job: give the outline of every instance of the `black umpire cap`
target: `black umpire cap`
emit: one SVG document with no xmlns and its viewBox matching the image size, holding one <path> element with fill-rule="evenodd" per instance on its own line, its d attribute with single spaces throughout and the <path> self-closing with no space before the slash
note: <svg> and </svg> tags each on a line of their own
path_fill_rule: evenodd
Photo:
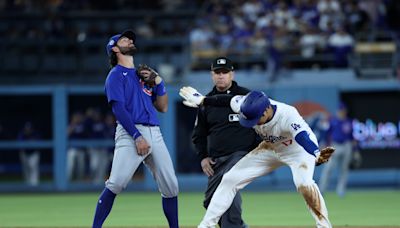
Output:
<svg viewBox="0 0 400 228">
<path fill-rule="evenodd" d="M 211 71 L 214 71 L 220 69 L 225 69 L 229 71 L 233 71 L 234 69 L 233 64 L 231 60 L 225 57 L 217 57 L 212 63 L 211 67 Z"/>
</svg>

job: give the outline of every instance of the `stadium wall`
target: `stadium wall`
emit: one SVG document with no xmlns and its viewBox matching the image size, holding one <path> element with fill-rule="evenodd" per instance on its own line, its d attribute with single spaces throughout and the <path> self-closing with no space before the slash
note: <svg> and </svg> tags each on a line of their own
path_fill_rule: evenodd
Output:
<svg viewBox="0 0 400 228">
<path fill-rule="evenodd" d="M 52 154 L 52 164 L 50 170 L 52 174 L 52 179 L 35 187 L 29 187 L 22 183 L 2 181 L 0 185 L 0 192 L 31 191 L 88 191 L 101 189 L 104 185 L 95 185 L 89 182 L 69 183 L 66 177 L 66 150 L 69 145 L 96 146 L 113 146 L 112 140 L 81 140 L 69 141 L 65 133 L 71 106 L 70 100 L 82 100 L 94 98 L 101 105 L 107 107 L 102 85 L 58 85 L 10 86 L 0 86 L 0 99 L 4 108 L 14 104 L 6 104 L 8 97 L 16 97 L 23 102 L 14 105 L 24 105 L 23 101 L 35 96 L 43 96 L 48 97 L 50 102 L 45 104 L 35 103 L 30 105 L 41 107 L 48 106 L 46 110 L 51 113 L 44 114 L 49 126 L 42 126 L 50 128 L 49 138 L 36 142 L 23 143 L 13 140 L 0 141 L 0 155 L 22 148 L 37 148 L 48 149 Z M 280 80 L 274 84 L 268 83 L 265 72 L 236 71 L 236 80 L 242 85 L 252 89 L 263 90 L 274 99 L 303 107 L 307 105 L 308 109 L 302 111 L 309 115 L 320 112 L 333 113 L 339 102 L 343 98 L 342 94 L 348 92 L 361 92 L 368 93 L 387 92 L 400 93 L 400 82 L 396 79 L 359 80 L 351 71 L 326 70 L 328 71 L 296 71 L 283 73 Z M 170 100 L 169 112 L 160 115 L 161 127 L 166 142 L 178 171 L 180 187 L 182 191 L 199 191 L 203 190 L 207 180 L 205 176 L 198 172 L 180 172 L 179 166 L 186 163 L 196 166 L 190 156 L 195 155 L 190 146 L 190 135 L 177 134 L 183 129 L 188 130 L 194 123 L 183 119 L 179 116 L 187 110 L 192 116 L 196 111 L 183 108 L 178 92 L 180 87 L 184 85 L 190 85 L 196 87 L 200 92 L 205 93 L 210 89 L 211 81 L 209 72 L 201 72 L 188 75 L 182 79 L 180 83 L 169 84 L 168 88 Z M 379 187 L 400 188 L 400 159 L 398 162 L 387 167 L 357 169 L 350 173 L 349 182 L 349 187 Z M 270 175 L 253 182 L 247 189 L 256 191 L 282 189 L 295 190 L 289 168 L 281 168 Z M 145 169 L 143 179 L 134 181 L 129 185 L 128 190 L 157 191 L 150 173 Z M 315 174 L 315 180 L 319 179 L 321 168 L 317 167 Z M 7 111 L 3 109 L 1 118 L 5 118 Z M 0 175 L 7 175 L 0 166 Z M 396 148 L 393 153 L 400 154 L 400 148 Z M 40 112 L 35 112 L 35 116 L 40 119 Z M 180 146 L 186 143 L 189 147 Z M 191 154 L 187 160 L 187 154 Z M 388 160 L 394 158 L 389 156 Z"/>
</svg>

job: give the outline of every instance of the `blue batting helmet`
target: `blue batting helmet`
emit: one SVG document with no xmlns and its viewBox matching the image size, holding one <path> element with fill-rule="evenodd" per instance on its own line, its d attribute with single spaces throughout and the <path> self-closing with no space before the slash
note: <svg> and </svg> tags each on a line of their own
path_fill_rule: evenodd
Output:
<svg viewBox="0 0 400 228">
<path fill-rule="evenodd" d="M 247 96 L 242 104 L 240 108 L 240 114 L 239 121 L 242 126 L 247 127 L 252 127 L 256 125 L 261 117 L 262 117 L 265 110 L 270 104 L 270 101 L 268 97 L 265 93 L 258 91 L 251 91 Z"/>
</svg>

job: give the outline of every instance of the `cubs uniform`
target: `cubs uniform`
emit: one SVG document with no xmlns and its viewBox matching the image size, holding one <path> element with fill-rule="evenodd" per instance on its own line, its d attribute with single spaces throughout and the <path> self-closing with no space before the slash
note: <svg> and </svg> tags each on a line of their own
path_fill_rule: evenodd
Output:
<svg viewBox="0 0 400 228">
<path fill-rule="evenodd" d="M 316 137 L 308 125 L 300 115 L 295 108 L 289 105 L 269 99 L 268 105 L 263 107 L 269 107 L 269 102 L 274 111 L 273 117 L 267 122 L 261 125 L 253 124 L 255 130 L 263 140 L 257 147 L 244 157 L 225 174 L 220 184 L 215 192 L 205 215 L 198 228 L 202 228 L 215 227 L 221 215 L 229 208 L 236 193 L 250 183 L 256 178 L 268 174 L 280 166 L 287 165 L 290 167 L 297 190 L 303 195 L 309 210 L 314 218 L 318 227 L 331 227 L 326 206 L 318 187 L 313 180 L 313 176 L 315 165 L 315 157 L 318 152 L 318 145 Z M 241 120 L 247 119 L 243 114 L 243 103 L 241 109 Z"/>
<path fill-rule="evenodd" d="M 332 117 L 329 122 L 329 127 L 328 131 L 329 139 L 328 141 L 337 149 L 331 160 L 325 165 L 323 170 L 321 176 L 319 184 L 321 192 L 325 192 L 327 190 L 332 172 L 336 167 L 340 172 L 337 182 L 336 187 L 336 192 L 338 195 L 343 197 L 345 195 L 348 175 L 353 152 L 352 153 L 354 139 L 352 134 L 353 130 L 352 125 L 352 120 L 347 117 L 347 111 L 345 106 L 341 103 L 337 116 Z M 340 116 L 339 113 L 342 113 L 345 112 L 345 116 Z"/>
<path fill-rule="evenodd" d="M 97 205 L 92 227 L 95 228 L 100 228 L 110 212 L 115 198 L 127 185 L 140 164 L 144 163 L 151 172 L 156 182 L 162 197 L 162 207 L 170 228 L 179 228 L 178 219 L 177 197 L 179 192 L 177 179 L 175 173 L 172 161 L 160 130 L 159 123 L 156 110 L 153 102 L 166 94 L 165 88 L 163 82 L 153 88 L 149 88 L 140 78 L 134 66 L 124 66 L 118 63 L 110 70 L 105 83 L 105 91 L 108 101 L 117 120 L 117 124 L 115 136 L 115 147 L 114 154 L 110 176 L 105 184 L 105 188 L 99 198 Z M 111 62 L 113 53 L 112 49 L 120 39 L 125 37 L 134 42 L 135 40 L 135 34 L 128 30 L 123 33 L 111 37 L 106 49 Z M 150 148 L 147 154 L 139 154 L 138 142 L 143 142 L 143 138 Z M 126 47 L 117 47 L 122 51 Z"/>
</svg>

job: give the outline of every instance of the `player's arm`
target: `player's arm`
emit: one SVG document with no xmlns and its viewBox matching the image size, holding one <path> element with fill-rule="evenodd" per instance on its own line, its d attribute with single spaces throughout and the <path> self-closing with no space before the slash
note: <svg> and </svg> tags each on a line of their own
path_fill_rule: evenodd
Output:
<svg viewBox="0 0 400 228">
<path fill-rule="evenodd" d="M 112 101 L 111 104 L 113 113 L 118 121 L 123 127 L 135 140 L 139 137 L 141 136 L 141 134 L 137 128 L 136 129 L 135 124 L 133 120 L 126 109 L 124 103 L 120 101 Z"/>
<path fill-rule="evenodd" d="M 304 148 L 307 152 L 315 157 L 316 157 L 319 152 L 319 149 L 317 145 L 310 139 L 309 134 L 307 131 L 303 130 L 304 131 L 299 132 L 295 137 L 296 142 Z"/>
<path fill-rule="evenodd" d="M 152 97 L 153 101 L 153 104 L 157 111 L 165 113 L 168 109 L 168 93 L 167 95 L 165 88 L 164 83 L 162 80 L 161 83 L 156 86 Z"/>
<path fill-rule="evenodd" d="M 244 96 L 235 96 L 231 94 L 222 94 L 210 96 L 204 96 L 195 89 L 191 87 L 182 87 L 180 90 L 179 95 L 184 99 L 183 103 L 187 106 L 191 107 L 208 106 L 231 107 L 235 112 L 239 112 L 239 110 L 235 111 L 232 106 L 232 100 L 235 99 L 236 101 L 239 100 L 234 98 L 241 98 Z"/>
<path fill-rule="evenodd" d="M 157 111 L 164 113 L 167 112 L 168 108 L 168 94 L 167 94 L 164 82 L 164 81 L 157 73 L 157 75 L 154 82 L 155 86 L 153 88 L 153 93 L 152 98 L 153 104 Z"/>
<path fill-rule="evenodd" d="M 208 125 L 206 120 L 206 116 L 204 114 L 204 106 L 198 110 L 198 111 L 192 136 L 192 141 L 195 146 L 196 150 L 201 162 L 201 167 L 203 172 L 209 177 L 214 175 L 214 171 L 212 165 L 216 163 L 209 157 L 208 152 L 207 142 L 208 132 Z"/>
<path fill-rule="evenodd" d="M 136 72 L 140 79 L 144 82 L 146 87 L 151 88 L 152 88 L 153 92 L 152 96 L 151 98 L 154 106 L 157 110 L 157 111 L 165 113 L 168 109 L 168 98 L 164 82 L 160 75 L 154 69 L 150 67 L 145 64 L 140 64 Z"/>
<path fill-rule="evenodd" d="M 138 154 L 142 156 L 148 154 L 150 146 L 135 126 L 135 124 L 129 113 L 126 109 L 124 103 L 119 101 L 114 101 L 110 104 L 112 105 L 112 110 L 116 118 L 123 127 L 134 139 L 137 151 Z"/>
<path fill-rule="evenodd" d="M 292 135 L 297 143 L 303 147 L 307 152 L 315 157 L 316 157 L 319 152 L 319 148 L 318 145 L 311 140 L 310 135 L 308 131 L 309 128 L 308 125 L 300 115 L 297 110 L 294 108 L 290 110 L 289 117 L 286 121 L 285 126 L 289 126 L 289 130 Z"/>
<path fill-rule="evenodd" d="M 135 126 L 135 123 L 133 119 L 130 114 L 125 107 L 124 92 L 124 78 L 114 74 L 112 74 L 107 77 L 105 88 L 106 93 L 108 101 L 112 108 L 113 113 L 118 121 L 128 133 L 132 136 L 135 141 L 136 148 L 139 155 L 144 155 L 148 153 L 150 146 Z"/>
<path fill-rule="evenodd" d="M 228 107 L 230 104 L 231 99 L 235 96 L 234 95 L 228 94 L 217 94 L 219 95 L 208 96 L 204 97 L 204 99 L 202 105 L 207 106 L 213 106 L 224 107 Z"/>
</svg>

